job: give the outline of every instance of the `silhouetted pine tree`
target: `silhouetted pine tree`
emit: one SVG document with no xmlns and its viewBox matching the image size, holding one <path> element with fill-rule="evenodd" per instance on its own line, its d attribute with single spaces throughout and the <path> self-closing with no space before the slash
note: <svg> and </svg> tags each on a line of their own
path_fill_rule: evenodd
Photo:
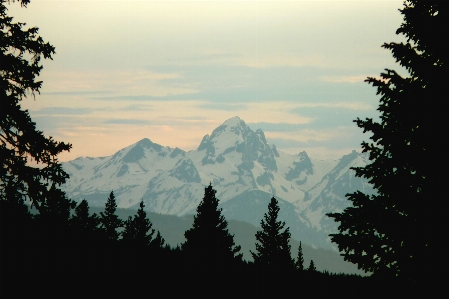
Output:
<svg viewBox="0 0 449 299">
<path fill-rule="evenodd" d="M 75 242 L 74 233 L 69 224 L 71 211 L 77 205 L 73 201 L 68 199 L 63 191 L 53 185 L 48 191 L 46 200 L 41 203 L 38 214 L 34 216 L 33 226 L 31 227 L 32 233 L 30 243 L 33 243 L 33 255 L 41 256 L 44 258 L 36 259 L 32 266 L 51 268 L 58 270 L 62 270 L 72 255 L 72 249 Z"/>
<path fill-rule="evenodd" d="M 402 67 L 404 75 L 387 68 L 380 78 L 369 77 L 366 81 L 377 88 L 377 94 L 381 95 L 379 108 L 380 121 L 356 119 L 356 124 L 366 132 L 372 132 L 371 142 L 362 142 L 363 152 L 369 153 L 370 165 L 355 168 L 357 176 L 367 178 L 377 192 L 372 195 L 358 191 L 347 196 L 352 205 L 342 212 L 328 214 L 339 223 L 339 233 L 331 235 L 331 240 L 337 244 L 345 259 L 357 264 L 362 270 L 374 272 L 373 276 L 396 277 L 407 280 L 410 285 L 414 286 L 423 281 L 434 282 L 439 280 L 438 275 L 448 269 L 444 246 L 448 228 L 446 209 L 442 208 L 447 194 L 447 177 L 441 174 L 449 168 L 447 135 L 449 127 L 446 105 L 449 43 L 443 41 L 447 35 L 447 26 L 449 22 L 449 1 L 415 0 L 406 0 L 400 10 L 404 21 L 395 33 L 404 35 L 406 41 L 386 43 L 382 46 L 391 51 L 393 56 Z"/>
<path fill-rule="evenodd" d="M 197 268 L 203 268 L 218 269 L 222 268 L 233 267 L 236 261 L 241 261 L 242 254 L 239 254 L 240 246 L 235 246 L 233 235 L 229 234 L 227 226 L 228 224 L 218 207 L 218 200 L 215 196 L 216 193 L 211 184 L 205 188 L 204 196 L 197 209 L 197 213 L 194 217 L 193 227 L 184 233 L 186 240 L 181 247 L 183 252 L 188 259 L 192 262 L 191 266 Z"/>
<path fill-rule="evenodd" d="M 298 249 L 298 251 L 297 258 L 295 262 L 295 266 L 298 271 L 303 271 L 304 269 L 304 261 L 302 249 L 301 242 L 300 243 Z"/>
<path fill-rule="evenodd" d="M 72 230 L 74 234 L 75 242 L 72 249 L 76 258 L 73 264 L 78 268 L 82 268 L 86 269 L 98 264 L 98 260 L 101 259 L 104 249 L 101 245 L 104 238 L 104 233 L 100 226 L 100 220 L 97 214 L 90 215 L 88 203 L 86 200 L 82 200 L 76 207 L 70 221 L 71 230 Z"/>
<path fill-rule="evenodd" d="M 156 235 L 152 241 L 151 241 L 149 246 L 150 246 L 151 251 L 156 252 L 163 248 L 166 248 L 165 241 L 163 237 L 161 235 L 159 231 L 157 231 Z M 165 244 L 165 247 L 164 246 Z"/>
<path fill-rule="evenodd" d="M 277 220 L 279 209 L 278 202 L 273 196 L 268 206 L 268 214 L 264 213 L 264 219 L 261 220 L 261 226 L 262 230 L 256 232 L 256 239 L 259 243 L 256 243 L 256 252 L 251 252 L 253 257 L 255 266 L 262 269 L 276 270 L 277 269 L 292 270 L 295 268 L 293 260 L 291 256 L 289 241 L 291 235 L 288 227 L 284 229 L 285 225 L 285 222 Z"/>
<path fill-rule="evenodd" d="M 144 210 L 144 204 L 141 200 L 138 211 L 134 217 L 129 216 L 124 225 L 124 230 L 122 234 L 122 240 L 140 247 L 147 247 L 151 245 L 157 248 L 161 248 L 165 242 L 158 231 L 154 239 L 153 238 L 155 231 L 152 227 L 151 221 L 147 218 L 147 214 Z"/>
<path fill-rule="evenodd" d="M 104 213 L 100 211 L 100 217 L 101 227 L 104 229 L 106 238 L 111 241 L 117 241 L 120 235 L 118 229 L 123 226 L 123 221 L 119 219 L 119 218 L 116 214 L 117 205 L 113 191 L 112 190 L 109 196 L 105 205 L 105 209 Z"/>
<path fill-rule="evenodd" d="M 0 97 L 1 101 L 0 118 L 0 200 L 12 200 L 16 203 L 30 201 L 40 211 L 42 204 L 51 196 L 52 188 L 58 188 L 69 176 L 63 169 L 56 156 L 61 152 L 70 150 L 71 144 L 56 141 L 51 137 L 45 137 L 43 133 L 36 129 L 36 125 L 31 119 L 28 110 L 22 109 L 21 104 L 22 100 L 39 92 L 43 82 L 37 79 L 42 69 L 41 58 L 51 59 L 56 50 L 52 45 L 44 41 L 38 33 L 39 28 L 26 26 L 25 23 L 13 22 L 13 18 L 7 15 L 6 0 L 0 0 Z M 22 7 L 26 7 L 30 0 L 19 0 Z M 39 162 L 39 166 L 34 165 Z"/>
<path fill-rule="evenodd" d="M 130 215 L 124 224 L 124 228 L 122 235 L 121 243 L 125 253 L 129 256 L 127 258 L 128 268 L 145 268 L 150 266 L 153 268 L 163 265 L 164 262 L 159 255 L 162 253 L 163 249 L 164 240 L 158 231 L 154 239 L 155 229 L 152 228 L 152 224 L 144 210 L 144 204 L 141 200 L 138 211 L 132 218 Z"/>
<path fill-rule="evenodd" d="M 309 272 L 316 272 L 316 268 L 313 260 L 311 260 L 309 266 L 307 270 Z"/>
<path fill-rule="evenodd" d="M 71 212 L 76 206 L 75 202 L 67 198 L 65 193 L 59 189 L 54 185 L 52 185 L 44 202 L 42 202 L 40 207 L 39 212 L 35 217 L 40 223 L 44 223 L 48 225 L 68 225 L 70 218 Z"/>
<path fill-rule="evenodd" d="M 84 199 L 77 205 L 71 218 L 70 223 L 74 228 L 79 238 L 82 237 L 86 237 L 83 235 L 89 235 L 94 234 L 100 230 L 100 219 L 97 214 L 89 215 L 89 209 L 88 202 Z"/>
</svg>

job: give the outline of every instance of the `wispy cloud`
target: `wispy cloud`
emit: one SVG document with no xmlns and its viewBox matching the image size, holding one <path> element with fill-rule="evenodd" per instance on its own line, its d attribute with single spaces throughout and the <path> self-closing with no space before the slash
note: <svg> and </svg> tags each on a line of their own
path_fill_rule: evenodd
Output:
<svg viewBox="0 0 449 299">
<path fill-rule="evenodd" d="M 278 149 L 284 150 L 290 153 L 298 153 L 303 150 L 310 149 L 320 149 L 328 154 L 332 152 L 337 153 L 341 156 L 341 152 L 346 154 L 353 149 L 359 149 L 360 147 L 361 140 L 368 139 L 358 127 L 338 127 L 325 130 L 302 129 L 295 132 L 268 132 L 265 134 L 268 142 L 275 144 Z"/>
<path fill-rule="evenodd" d="M 286 67 L 284 66 L 293 67 L 300 67 L 309 66 L 320 67 L 324 67 L 328 66 L 322 56 L 318 54 L 311 54 L 303 55 L 293 54 L 275 55 L 274 53 L 270 55 L 261 56 L 257 57 L 254 53 L 249 54 L 239 60 L 238 64 L 245 66 L 258 69 L 263 68 Z"/>
<path fill-rule="evenodd" d="M 147 95 L 119 95 L 115 96 L 108 96 L 94 97 L 90 98 L 93 100 L 112 101 L 160 101 L 175 100 L 179 100 L 184 98 L 187 96 L 180 95 L 176 96 L 172 95 L 157 96 Z"/>
<path fill-rule="evenodd" d="M 109 119 L 103 122 L 106 124 L 112 124 L 129 125 L 146 125 L 151 124 L 151 122 L 147 120 L 135 119 L 121 119 L 115 118 L 117 119 Z"/>
<path fill-rule="evenodd" d="M 356 117 L 376 117 L 378 101 L 375 88 L 364 82 L 368 74 L 379 74 L 383 69 L 397 66 L 389 51 L 380 47 L 385 42 L 402 40 L 394 33 L 401 23 L 400 9 L 403 0 L 375 1 L 334 1 L 209 1 L 205 3 L 190 1 L 108 1 L 106 7 L 102 1 L 58 1 L 40 1 L 39 5 L 24 9 L 12 4 L 10 11 L 16 20 L 38 26 L 43 34 L 58 49 L 53 61 L 44 61 L 45 68 L 39 79 L 44 81 L 40 96 L 34 101 L 23 101 L 23 108 L 29 110 L 39 129 L 59 140 L 73 142 L 74 146 L 69 156 L 110 154 L 145 137 L 163 145 L 175 146 L 188 150 L 197 147 L 202 137 L 233 116 L 240 116 L 254 129 L 263 129 L 268 139 L 276 140 L 278 148 L 300 150 L 311 149 L 330 154 L 332 148 L 357 147 L 363 137 L 361 131 L 352 121 Z"/>
<path fill-rule="evenodd" d="M 362 104 L 360 108 L 357 104 L 345 104 L 341 103 L 341 105 L 335 104 L 331 105 L 311 106 L 306 106 L 295 108 L 291 112 L 302 116 L 309 117 L 311 121 L 306 128 L 322 129 L 327 128 L 334 128 L 340 126 L 357 126 L 352 122 L 357 118 L 376 117 L 376 113 L 375 109 L 362 109 L 365 108 Z"/>
<path fill-rule="evenodd" d="M 336 102 L 332 103 L 326 102 L 321 102 L 323 103 L 318 102 L 312 103 L 313 102 L 299 103 L 296 105 L 296 109 L 292 112 L 300 112 L 301 109 L 314 108 L 325 108 L 332 109 L 336 108 L 352 110 L 373 110 L 374 108 L 373 106 L 366 102 L 358 101 L 360 102 Z"/>
<path fill-rule="evenodd" d="M 326 76 L 322 77 L 322 80 L 326 82 L 343 83 L 351 83 L 364 82 L 364 80 L 366 80 L 368 76 L 364 75 L 356 75 L 352 76 Z"/>
<path fill-rule="evenodd" d="M 126 112 L 133 111 L 147 111 L 151 110 L 154 106 L 146 104 L 138 104 L 134 105 L 129 105 L 122 108 L 120 109 L 123 111 L 128 111 Z"/>
<path fill-rule="evenodd" d="M 282 123 L 273 123 L 261 122 L 258 122 L 254 123 L 246 123 L 254 130 L 260 129 L 265 132 L 294 132 L 299 130 L 302 128 L 304 128 L 305 124 Z"/>
<path fill-rule="evenodd" d="M 59 107 L 44 107 L 44 108 L 34 111 L 33 115 L 83 115 L 92 113 L 95 110 L 92 108 L 79 108 Z"/>
<path fill-rule="evenodd" d="M 104 90 L 93 90 L 89 91 L 59 91 L 55 92 L 47 91 L 42 93 L 42 95 L 49 96 L 82 96 L 89 95 L 104 94 L 108 94 L 112 93 L 112 91 Z"/>
<path fill-rule="evenodd" d="M 86 70 L 82 71 L 72 70 L 59 70 L 46 73 L 46 82 L 42 94 L 53 95 L 92 95 L 104 93 L 110 93 L 134 95 L 139 94 L 147 94 L 153 96 L 163 96 L 173 94 L 179 94 L 196 92 L 191 88 L 175 83 L 170 83 L 171 80 L 182 80 L 182 74 L 174 72 L 168 73 L 164 73 L 138 68 L 133 69 L 117 70 Z"/>
<path fill-rule="evenodd" d="M 198 104 L 198 108 L 200 108 L 210 110 L 214 110 L 233 111 L 239 111 L 246 110 L 248 109 L 248 105 L 233 103 L 205 103 L 201 104 Z"/>
</svg>

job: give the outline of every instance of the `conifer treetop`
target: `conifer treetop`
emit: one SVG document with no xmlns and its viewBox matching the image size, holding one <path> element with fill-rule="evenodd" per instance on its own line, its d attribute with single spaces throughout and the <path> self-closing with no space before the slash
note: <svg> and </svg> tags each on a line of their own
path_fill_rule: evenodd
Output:
<svg viewBox="0 0 449 299">
<path fill-rule="evenodd" d="M 120 235 L 117 229 L 123 226 L 123 222 L 116 213 L 117 206 L 114 194 L 112 190 L 106 202 L 105 207 L 105 211 L 100 213 L 100 219 L 102 227 L 105 231 L 107 239 L 117 241 Z"/>
<path fill-rule="evenodd" d="M 203 261 L 197 261 L 207 267 L 216 265 L 222 263 L 223 265 L 227 263 L 232 263 L 235 258 L 241 259 L 240 246 L 236 246 L 234 240 L 234 236 L 229 233 L 228 228 L 228 223 L 222 213 L 222 209 L 218 208 L 219 202 L 215 195 L 216 193 L 211 184 L 205 188 L 204 196 L 197 208 L 197 213 L 194 217 L 194 222 L 191 228 L 184 233 L 186 240 L 181 246 L 183 252 L 194 258 L 195 256 Z M 205 264 L 212 263 L 208 266 Z"/>
<path fill-rule="evenodd" d="M 264 213 L 264 219 L 261 220 L 261 230 L 256 232 L 256 252 L 251 251 L 255 264 L 261 268 L 274 269 L 285 269 L 290 270 L 294 268 L 294 262 L 291 257 L 290 246 L 289 242 L 291 235 L 288 227 L 284 229 L 285 225 L 284 221 L 277 220 L 279 211 L 278 200 L 273 196 L 268 206 L 268 213 Z"/>
</svg>

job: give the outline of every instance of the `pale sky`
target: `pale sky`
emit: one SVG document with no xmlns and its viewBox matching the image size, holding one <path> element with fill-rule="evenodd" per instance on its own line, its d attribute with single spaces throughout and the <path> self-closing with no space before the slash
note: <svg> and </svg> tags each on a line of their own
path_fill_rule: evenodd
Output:
<svg viewBox="0 0 449 299">
<path fill-rule="evenodd" d="M 370 138 L 351 121 L 357 118 L 376 117 L 379 100 L 375 88 L 362 81 L 368 76 L 377 76 L 386 68 L 400 69 L 389 51 L 380 47 L 385 42 L 397 42 L 403 39 L 394 33 L 403 21 L 398 9 L 402 7 L 403 0 L 307 1 L 188 1 L 32 0 L 27 9 L 16 3 L 7 6 L 14 19 L 40 28 L 40 35 L 57 48 L 53 61 L 43 60 L 41 95 L 24 100 L 21 105 L 29 111 L 38 128 L 57 140 L 74 144 L 71 152 L 60 155 L 60 160 L 65 161 L 81 156 L 107 156 L 146 137 L 164 146 L 177 147 L 187 151 L 197 148 L 203 137 L 231 117 L 239 116 L 254 130 L 262 128 L 269 143 L 274 143 L 279 150 L 295 154 L 305 150 L 312 159 L 336 159 L 354 150 L 361 151 L 360 143 Z"/>
</svg>

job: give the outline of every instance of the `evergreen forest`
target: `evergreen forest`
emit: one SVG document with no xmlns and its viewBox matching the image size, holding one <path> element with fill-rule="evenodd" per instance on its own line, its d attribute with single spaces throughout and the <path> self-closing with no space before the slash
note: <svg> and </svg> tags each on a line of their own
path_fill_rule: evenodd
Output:
<svg viewBox="0 0 449 299">
<path fill-rule="evenodd" d="M 7 298 L 40 296 L 64 298 L 69 297 L 95 297 L 172 296 L 176 295 L 202 297 L 254 296 L 297 297 L 400 297 L 426 291 L 429 296 L 444 285 L 446 265 L 443 246 L 448 227 L 441 207 L 447 193 L 440 169 L 448 169 L 447 161 L 440 165 L 429 164 L 430 157 L 445 157 L 446 141 L 432 136 L 444 136 L 447 126 L 444 115 L 445 79 L 448 73 L 444 23 L 448 20 L 449 4 L 445 1 L 406 0 L 400 10 L 404 21 L 396 33 L 405 36 L 406 42 L 383 44 L 409 75 L 403 76 L 394 70 L 386 69 L 379 78 L 367 78 L 367 83 L 375 87 L 380 98 L 380 121 L 356 119 L 356 124 L 365 132 L 371 132 L 370 141 L 362 144 L 363 151 L 369 153 L 371 164 L 355 169 L 357 176 L 368 178 L 378 193 L 369 196 L 360 191 L 346 195 L 352 206 L 341 212 L 327 214 L 339 224 L 339 231 L 330 236 L 346 259 L 371 275 L 366 277 L 317 271 L 314 260 L 305 266 L 300 243 L 297 257 L 292 257 L 289 227 L 278 218 L 279 208 L 277 199 L 273 196 L 256 234 L 256 248 L 250 261 L 243 259 L 241 249 L 228 230 L 228 223 L 218 206 L 219 202 L 212 184 L 204 188 L 204 196 L 197 208 L 192 227 L 184 233 L 185 241 L 174 248 L 166 243 L 163 235 L 153 227 L 142 202 L 134 215 L 123 221 L 116 215 L 117 203 L 112 189 L 101 213 L 90 213 L 88 201 L 74 202 L 59 188 L 69 178 L 58 160 L 58 154 L 71 149 L 71 144 L 54 140 L 37 129 L 28 112 L 22 108 L 21 101 L 33 99 L 43 85 L 38 79 L 42 66 L 41 59 L 52 59 L 55 47 L 41 38 L 36 27 L 29 28 L 8 16 L 7 0 L 0 0 L 0 158 L 2 166 L 0 172 L 0 298 Z M 17 0 L 25 9 L 31 0 Z"/>
</svg>

